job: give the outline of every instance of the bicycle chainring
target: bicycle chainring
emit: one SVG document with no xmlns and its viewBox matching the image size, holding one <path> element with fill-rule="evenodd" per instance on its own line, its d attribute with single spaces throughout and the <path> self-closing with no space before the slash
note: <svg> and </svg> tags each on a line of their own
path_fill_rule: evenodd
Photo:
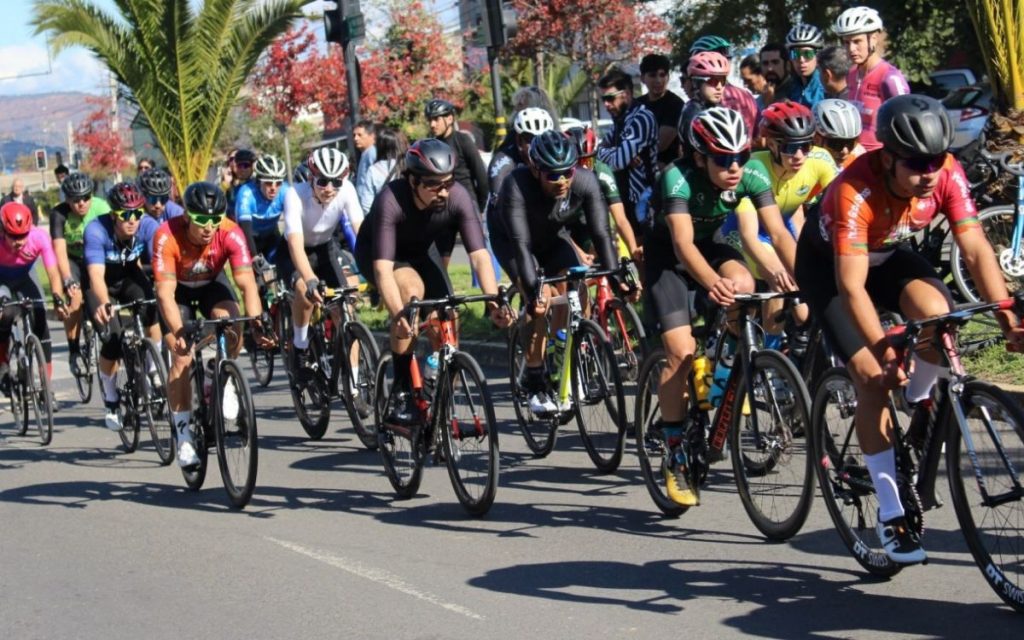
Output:
<svg viewBox="0 0 1024 640">
<path fill-rule="evenodd" d="M 1001 268 L 1005 275 L 1014 278 L 1020 278 L 1024 277 L 1024 255 L 1014 258 L 1013 252 L 1013 248 L 1005 248 L 999 254 L 999 263 Z"/>
</svg>

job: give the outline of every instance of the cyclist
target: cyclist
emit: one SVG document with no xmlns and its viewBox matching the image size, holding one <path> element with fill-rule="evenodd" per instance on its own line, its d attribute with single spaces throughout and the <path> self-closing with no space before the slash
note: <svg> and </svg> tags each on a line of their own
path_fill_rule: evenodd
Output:
<svg viewBox="0 0 1024 640">
<path fill-rule="evenodd" d="M 355 234 L 363 223 L 362 211 L 355 188 L 347 179 L 349 164 L 346 155 L 335 148 L 320 148 L 311 153 L 307 161 L 311 181 L 295 186 L 286 199 L 284 213 L 286 250 L 279 253 L 279 276 L 291 284 L 295 293 L 292 302 L 294 364 L 306 363 L 305 352 L 308 347 L 308 330 L 314 302 L 323 303 L 317 288 L 321 281 L 330 287 L 358 285 L 354 258 Z M 342 230 L 345 241 L 343 245 L 338 239 L 338 230 Z"/>
<path fill-rule="evenodd" d="M 21 295 L 26 298 L 38 300 L 44 298 L 40 287 L 30 276 L 35 260 L 41 257 L 50 284 L 56 315 L 62 320 L 66 318 L 68 311 L 64 303 L 64 290 L 54 251 L 48 234 L 41 228 L 33 226 L 31 211 L 22 203 L 10 202 L 0 206 L 0 224 L 3 236 L 0 247 L 0 297 Z M 8 360 L 11 329 L 16 318 L 14 309 L 10 308 L 0 315 L 0 382 L 5 393 L 9 393 L 10 383 Z M 43 346 L 48 376 L 52 376 L 52 348 L 44 305 L 40 303 L 34 305 L 31 324 L 33 333 L 39 338 Z"/>
<path fill-rule="evenodd" d="M 529 146 L 535 136 L 555 128 L 554 122 L 547 110 L 537 107 L 527 107 L 518 111 L 512 119 L 513 135 L 508 143 L 499 148 L 493 155 L 488 169 L 489 185 L 489 210 L 493 211 L 504 180 L 516 168 L 524 164 L 528 156 Z"/>
<path fill-rule="evenodd" d="M 235 220 L 245 235 L 252 255 L 274 263 L 282 238 L 278 223 L 284 210 L 285 200 L 292 187 L 285 180 L 287 170 L 283 161 L 272 155 L 262 155 L 255 163 L 253 170 L 253 180 L 239 187 L 236 194 L 235 209 Z"/>
<path fill-rule="evenodd" d="M 84 290 L 88 285 L 84 260 L 84 231 L 88 223 L 97 216 L 110 211 L 107 201 L 93 195 L 94 183 L 90 176 L 75 171 L 61 183 L 61 189 L 66 197 L 65 202 L 59 204 L 51 211 L 49 224 L 53 250 L 56 256 L 63 287 L 68 294 L 68 315 L 64 322 L 69 348 L 69 366 L 74 375 L 79 375 L 83 368 L 78 337 L 81 324 Z"/>
<path fill-rule="evenodd" d="M 759 215 L 737 216 L 744 249 L 751 255 L 774 290 L 793 290 L 793 280 L 775 253 L 766 250 L 758 240 L 758 217 L 781 255 L 791 257 L 793 241 L 782 220 L 772 194 L 768 171 L 759 161 L 750 158 L 750 140 L 740 113 L 723 107 L 712 107 L 697 115 L 686 133 L 693 151 L 689 160 L 680 158 L 662 176 L 659 188 L 661 205 L 657 210 L 654 227 L 645 244 L 645 281 L 649 317 L 659 323 L 667 359 L 658 390 L 662 428 L 669 453 L 663 467 L 667 493 L 673 501 L 688 506 L 700 503 L 696 487 L 689 487 L 685 468 L 670 464 L 687 428 L 687 382 L 696 346 L 692 334 L 686 273 L 718 305 L 731 306 L 735 294 L 753 292 L 755 283 L 739 251 L 714 237 L 718 229 L 743 198 L 750 197 Z"/>
<path fill-rule="evenodd" d="M 148 258 L 151 240 L 160 223 L 150 215 L 145 215 L 146 198 L 140 188 L 134 184 L 123 182 L 115 185 L 108 193 L 108 201 L 112 208 L 111 213 L 97 217 L 87 225 L 84 236 L 84 252 L 90 286 L 86 296 L 86 309 L 98 328 L 110 324 L 110 329 L 101 346 L 99 362 L 99 377 L 105 405 L 105 423 L 108 429 L 118 431 L 121 427 L 121 418 L 118 412 L 118 391 L 115 377 L 120 351 L 120 324 L 117 316 L 109 311 L 108 306 L 112 300 L 118 302 L 152 299 L 154 292 L 149 278 L 142 269 L 141 261 Z M 143 323 L 153 341 L 159 343 L 160 334 L 155 307 L 147 306 L 141 310 Z"/>
<path fill-rule="evenodd" d="M 425 107 L 425 115 L 433 138 L 439 139 L 452 147 L 456 157 L 456 163 L 453 175 L 457 181 L 474 197 L 480 212 L 486 206 L 488 194 L 487 168 L 483 163 L 479 150 L 472 135 L 458 130 L 455 117 L 455 108 L 452 103 L 441 99 L 431 99 Z"/>
<path fill-rule="evenodd" d="M 834 32 L 842 41 L 853 65 L 847 77 L 848 98 L 860 111 L 863 128 L 861 142 L 867 150 L 875 150 L 883 145 L 876 139 L 875 130 L 876 114 L 882 104 L 893 97 L 910 93 L 906 79 L 900 71 L 881 57 L 884 49 L 884 27 L 877 11 L 869 7 L 857 6 L 843 11 L 838 17 L 834 26 Z"/>
<path fill-rule="evenodd" d="M 248 246 L 243 233 L 236 223 L 225 219 L 226 199 L 224 193 L 217 185 L 207 182 L 189 184 L 184 196 L 185 215 L 164 222 L 155 233 L 153 241 L 153 267 L 156 295 L 165 333 L 164 338 L 171 355 L 168 384 L 168 398 L 178 442 L 177 457 L 179 466 L 188 468 L 199 463 L 190 427 L 191 401 L 189 370 L 193 356 L 185 337 L 185 322 L 192 319 L 192 305 L 196 306 L 203 316 L 212 319 L 238 316 L 238 303 L 223 270 L 225 263 L 230 262 L 234 284 L 241 290 L 247 316 L 260 317 L 262 310 Z M 224 393 L 225 401 L 223 411 L 225 419 L 232 420 L 238 411 L 236 394 L 229 390 Z M 232 358 L 240 351 L 239 333 L 231 333 L 228 349 Z M 263 323 L 257 319 L 255 328 L 260 329 Z"/>
<path fill-rule="evenodd" d="M 613 269 L 618 263 L 608 224 L 608 212 L 597 177 L 589 170 L 577 168 L 578 154 L 574 140 L 559 131 L 548 131 L 534 138 L 529 147 L 529 164 L 515 169 L 503 185 L 498 201 L 498 214 L 489 218 L 492 243 L 497 259 L 521 292 L 534 328 L 526 355 L 526 376 L 524 386 L 530 396 L 530 410 L 537 414 L 549 414 L 560 409 L 548 395 L 543 363 L 546 340 L 545 324 L 549 293 L 543 290 L 537 298 L 537 268 L 543 268 L 547 274 L 556 275 L 581 264 L 569 234 L 569 225 L 582 217 L 603 269 Z M 560 313 L 555 319 L 552 331 L 562 328 L 566 319 Z"/>
<path fill-rule="evenodd" d="M 821 73 L 817 66 L 817 54 L 824 44 L 824 37 L 822 31 L 813 25 L 801 23 L 796 25 L 788 32 L 785 42 L 793 70 L 775 93 L 776 100 L 788 99 L 811 108 L 824 98 L 825 90 L 821 80 Z"/>
<path fill-rule="evenodd" d="M 394 386 L 403 392 L 390 418 L 401 424 L 416 423 L 419 410 L 408 391 L 411 387 L 410 369 L 416 330 L 401 311 L 411 298 L 432 299 L 450 295 L 453 291 L 435 242 L 454 232 L 459 232 L 484 293 L 497 293 L 497 287 L 490 255 L 485 246 L 482 229 L 473 196 L 453 178 L 457 163 L 454 150 L 441 140 L 429 138 L 416 142 L 406 151 L 404 176 L 387 184 L 377 196 L 356 243 L 356 259 L 363 276 L 377 288 L 391 320 L 390 344 L 394 359 Z M 488 303 L 487 308 L 496 324 L 507 325 L 506 313 L 495 303 Z M 439 337 L 430 335 L 435 350 L 440 344 Z"/>
<path fill-rule="evenodd" d="M 815 125 L 816 129 L 815 144 L 826 149 L 840 168 L 844 169 L 866 151 L 860 143 L 862 128 L 860 114 L 855 106 L 846 100 L 834 99 L 827 99 L 818 103 L 814 109 Z"/>
<path fill-rule="evenodd" d="M 846 362 L 857 392 L 855 421 L 858 439 L 879 503 L 877 531 L 886 553 L 895 562 L 903 564 L 922 562 L 927 558 L 916 536 L 908 529 L 897 487 L 887 401 L 890 392 L 903 386 L 907 400 L 917 404 L 911 426 L 928 416 L 925 400 L 941 371 L 936 353 L 932 350 L 915 353 L 909 380 L 881 325 L 876 307 L 917 319 L 950 311 L 950 292 L 936 276 L 933 265 L 906 245 L 911 236 L 930 225 L 940 212 L 945 216 L 980 292 L 987 301 L 1008 298 L 1007 289 L 993 251 L 979 225 L 966 178 L 959 162 L 948 151 L 954 132 L 946 112 L 938 101 L 918 94 L 894 97 L 879 108 L 877 136 L 882 148 L 859 157 L 832 183 L 820 205 L 820 222 L 812 216 L 800 237 L 796 275 L 801 289 L 832 346 Z M 1024 334 L 1011 311 L 995 312 L 1011 351 L 1024 350 Z"/>
<path fill-rule="evenodd" d="M 722 54 L 710 51 L 696 53 L 690 58 L 686 68 L 686 74 L 689 82 L 691 99 L 683 108 L 677 126 L 677 130 L 683 151 L 682 157 L 686 162 L 692 157 L 693 149 L 689 146 L 688 133 L 692 121 L 700 113 L 708 108 L 721 105 L 724 97 L 724 91 L 731 65 L 728 59 Z"/>
<path fill-rule="evenodd" d="M 742 116 L 748 131 L 754 130 L 758 113 L 756 101 L 751 93 L 745 89 L 727 81 L 724 85 L 721 106 L 738 111 Z M 692 44 L 689 50 L 690 57 L 702 52 L 713 52 L 721 54 L 728 60 L 732 60 L 731 43 L 723 38 L 713 35 L 707 35 L 699 38 Z"/>
<path fill-rule="evenodd" d="M 145 198 L 144 207 L 146 213 L 160 223 L 170 219 L 184 214 L 184 209 L 171 199 L 172 183 L 171 176 L 161 169 L 150 169 L 139 175 L 137 182 L 139 188 Z"/>
</svg>

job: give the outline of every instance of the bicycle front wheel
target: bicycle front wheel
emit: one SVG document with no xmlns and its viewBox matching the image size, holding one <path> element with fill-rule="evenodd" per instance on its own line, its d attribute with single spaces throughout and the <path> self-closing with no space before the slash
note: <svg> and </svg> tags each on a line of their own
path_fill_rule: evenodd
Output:
<svg viewBox="0 0 1024 640">
<path fill-rule="evenodd" d="M 254 379 L 261 388 L 266 388 L 272 380 L 275 362 L 275 354 L 277 347 L 266 349 L 257 346 L 255 338 L 252 335 L 252 327 L 246 328 L 246 348 L 253 373 Z"/>
<path fill-rule="evenodd" d="M 137 380 L 136 365 L 132 354 L 125 351 L 115 376 L 115 383 L 119 396 L 119 409 L 121 421 L 121 427 L 118 433 L 126 453 L 133 453 L 138 447 L 140 426 L 139 422 L 140 394 L 143 388 L 136 384 Z"/>
<path fill-rule="evenodd" d="M 79 338 L 80 350 L 80 372 L 75 378 L 76 385 L 82 404 L 88 404 L 92 398 L 95 374 L 97 370 L 99 342 L 95 329 L 90 321 L 84 320 L 81 325 Z"/>
<path fill-rule="evenodd" d="M 840 538 L 856 561 L 868 572 L 878 577 L 891 577 L 900 571 L 901 565 L 895 563 L 885 554 L 876 532 L 877 512 L 878 505 L 874 487 L 857 437 L 854 419 L 856 408 L 856 392 L 847 370 L 842 367 L 831 367 L 820 375 L 812 408 L 811 456 L 826 507 Z"/>
<path fill-rule="evenodd" d="M 418 427 L 402 427 L 387 424 L 386 418 L 397 398 L 393 392 L 393 377 L 392 354 L 384 353 L 379 360 L 375 377 L 374 410 L 377 429 L 378 446 L 386 474 L 397 496 L 404 499 L 414 497 L 421 483 L 426 448 L 422 436 L 422 430 Z"/>
<path fill-rule="evenodd" d="M 688 507 L 682 506 L 669 498 L 665 493 L 662 467 L 666 454 L 665 444 L 663 434 L 653 429 L 661 416 L 658 393 L 662 372 L 666 364 L 665 350 L 659 347 L 650 353 L 641 365 L 638 380 L 638 388 L 635 404 L 634 437 L 642 475 L 650 495 L 655 504 L 664 515 L 671 517 L 678 517 L 687 511 Z"/>
<path fill-rule="evenodd" d="M 218 397 L 220 405 L 213 408 L 217 454 L 222 479 L 232 507 L 242 508 L 249 502 L 255 487 L 258 463 L 258 444 L 256 418 L 250 388 L 237 363 L 231 360 L 225 360 L 221 364 L 218 380 Z"/>
<path fill-rule="evenodd" d="M 341 350 L 334 364 L 340 367 L 342 391 L 346 409 L 358 437 L 365 448 L 372 450 L 377 447 L 377 434 L 372 418 L 374 403 L 374 377 L 380 356 L 380 350 L 370 331 L 363 323 L 357 321 L 346 324 L 342 337 Z"/>
<path fill-rule="evenodd" d="M 154 447 L 162 465 L 169 465 L 175 457 L 172 419 L 167 397 L 167 372 L 159 350 L 150 340 L 143 340 L 142 345 L 139 372 L 139 387 L 142 391 L 142 415 L 147 423 Z"/>
<path fill-rule="evenodd" d="M 27 361 L 27 378 L 28 388 L 26 392 L 26 398 L 30 406 L 39 439 L 43 445 L 48 445 L 52 441 L 53 423 L 53 416 L 51 400 L 51 388 L 49 380 L 43 347 L 38 337 L 34 335 L 28 335 L 25 341 L 25 345 Z M 26 421 L 28 415 L 26 410 Z"/>
<path fill-rule="evenodd" d="M 319 440 L 325 435 L 329 422 L 331 410 L 331 400 L 326 373 L 322 366 L 327 352 L 322 325 L 310 327 L 310 339 L 307 354 L 308 362 L 295 363 L 299 370 L 294 372 L 290 387 L 293 404 L 301 425 L 309 437 L 314 440 Z"/>
<path fill-rule="evenodd" d="M 952 499 L 959 523 L 972 554 L 985 579 L 1002 600 L 1019 612 L 1024 612 L 1024 491 L 1019 473 L 1024 469 L 1024 415 L 1019 406 L 1007 393 L 991 384 L 974 380 L 966 383 L 960 398 L 967 434 L 963 433 L 954 414 L 950 411 L 949 440 L 946 446 L 948 474 Z"/>
<path fill-rule="evenodd" d="M 1014 294 L 1024 286 L 1024 256 L 1014 256 L 1012 247 L 1016 234 L 1021 231 L 1016 228 L 1016 208 L 1012 205 L 1000 205 L 987 208 L 978 214 L 978 221 L 995 254 L 1010 295 Z M 974 303 L 983 301 L 964 261 L 958 244 L 952 241 L 950 249 L 950 264 L 955 284 L 967 302 Z"/>
<path fill-rule="evenodd" d="M 598 471 L 605 473 L 614 472 L 619 466 L 623 453 L 625 434 L 625 407 L 624 394 L 614 351 L 600 326 L 589 320 L 581 320 L 573 336 L 571 371 L 571 387 L 574 410 L 582 439 L 587 452 Z"/>
<path fill-rule="evenodd" d="M 199 491 L 204 483 L 208 467 L 207 424 L 207 417 L 213 408 L 206 406 L 201 378 L 201 362 L 194 359 L 190 373 L 190 379 L 193 395 L 193 415 L 192 420 L 193 442 L 199 461 L 197 465 L 181 469 L 182 474 L 188 488 L 192 491 Z M 176 437 L 173 445 L 177 447 Z"/>
<path fill-rule="evenodd" d="M 443 444 L 449 476 L 458 499 L 467 512 L 475 516 L 483 516 L 492 505 L 497 491 L 499 468 L 498 430 L 493 407 L 484 376 L 477 362 L 466 353 L 456 351 L 447 369 L 447 374 L 435 401 L 439 411 L 438 428 L 443 429 Z"/>
<path fill-rule="evenodd" d="M 518 321 L 510 331 L 508 347 L 510 386 L 513 407 L 526 444 L 535 457 L 541 458 L 546 457 L 553 449 L 557 438 L 558 418 L 535 416 L 529 408 L 529 394 L 524 385 L 526 377 L 526 340 L 532 327 Z"/>
</svg>

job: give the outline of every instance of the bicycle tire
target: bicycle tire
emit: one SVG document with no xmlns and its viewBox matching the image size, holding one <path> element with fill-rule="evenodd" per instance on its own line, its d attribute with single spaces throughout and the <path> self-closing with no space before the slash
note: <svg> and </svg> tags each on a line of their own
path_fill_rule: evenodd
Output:
<svg viewBox="0 0 1024 640">
<path fill-rule="evenodd" d="M 499 469 L 499 448 L 497 423 L 486 380 L 477 362 L 466 352 L 455 352 L 448 366 L 446 377 L 438 387 L 434 403 L 439 416 L 435 427 L 443 430 L 442 441 L 449 476 L 458 501 L 470 515 L 478 517 L 485 515 L 493 504 L 498 487 Z"/>
<path fill-rule="evenodd" d="M 340 366 L 342 395 L 346 409 L 358 438 L 366 449 L 373 450 L 377 448 L 377 436 L 375 426 L 371 418 L 374 404 L 374 377 L 380 356 L 380 350 L 368 327 L 360 321 L 353 321 L 346 324 L 342 337 L 339 353 L 335 360 L 336 366 Z M 352 345 L 358 345 L 357 363 L 354 370 L 349 355 Z"/>
<path fill-rule="evenodd" d="M 740 386 L 733 405 L 733 418 L 730 427 L 730 450 L 737 487 L 742 504 L 755 527 L 769 539 L 779 541 L 787 540 L 798 533 L 809 515 L 814 494 L 814 477 L 807 437 L 793 434 L 808 432 L 810 424 L 810 402 L 807 390 L 794 364 L 782 353 L 770 349 L 757 351 L 752 359 L 751 374 L 754 378 L 754 398 L 749 402 L 750 416 L 744 415 L 745 379 L 740 375 Z M 756 414 L 759 433 L 753 434 L 752 429 Z"/>
<path fill-rule="evenodd" d="M 25 345 L 28 368 L 29 398 L 35 418 L 36 431 L 41 443 L 46 446 L 52 441 L 53 427 L 53 409 L 51 403 L 51 388 L 46 366 L 45 355 L 41 342 L 36 335 L 27 335 Z"/>
<path fill-rule="evenodd" d="M 193 395 L 192 431 L 194 447 L 199 461 L 198 465 L 180 469 L 189 491 L 199 491 L 204 483 L 208 467 L 208 451 L 205 420 L 208 409 L 203 402 L 204 397 L 199 368 L 203 365 L 198 359 L 194 359 L 191 366 L 190 379 Z M 175 436 L 174 447 L 177 448 L 176 429 L 173 429 Z"/>
<path fill-rule="evenodd" d="M 252 336 L 252 329 L 251 326 L 246 329 L 246 333 L 248 337 L 246 347 L 248 353 L 250 366 L 253 372 L 253 377 L 256 382 L 261 388 L 265 388 L 269 386 L 272 380 L 275 364 L 275 357 L 276 347 L 268 349 L 262 348 L 256 345 L 256 341 Z"/>
<path fill-rule="evenodd" d="M 1011 498 L 1019 486 L 1007 472 L 1000 453 L 1005 456 L 1018 475 L 1024 468 L 1024 414 L 1017 403 L 1002 389 L 978 380 L 969 380 L 961 394 L 963 414 L 967 419 L 978 468 L 964 451 L 962 434 L 953 411 L 949 412 L 948 440 L 946 446 L 948 479 L 954 508 L 963 534 L 973 557 L 987 583 L 1004 602 L 1019 612 L 1024 612 L 1024 542 L 1020 535 L 1020 524 L 1024 519 L 1024 503 L 1019 495 L 993 506 L 985 505 L 976 473 L 983 474 L 989 496 L 1006 496 Z M 1002 428 L 991 423 L 1002 417 Z M 1000 536 L 999 531 L 1009 529 L 1009 536 Z M 996 433 L 993 438 L 986 421 Z"/>
<path fill-rule="evenodd" d="M 527 446 L 535 457 L 543 458 L 549 455 L 555 446 L 559 421 L 555 418 L 543 419 L 533 415 L 529 408 L 529 394 L 520 382 L 525 379 L 525 347 L 523 343 L 523 334 L 528 325 L 517 322 L 510 331 L 509 336 L 508 348 L 510 379 L 510 389 L 513 406 L 519 426 Z"/>
<path fill-rule="evenodd" d="M 218 464 L 224 486 L 233 507 L 240 509 L 248 504 L 255 488 L 258 469 L 258 445 L 257 424 L 251 392 L 248 382 L 237 363 L 232 360 L 221 361 L 216 397 L 221 405 L 213 407 Z M 237 415 L 233 421 L 226 416 L 224 409 L 232 403 L 232 396 L 237 404 Z M 226 393 L 232 385 L 235 390 L 231 393 Z"/>
<path fill-rule="evenodd" d="M 812 425 L 811 434 L 812 456 L 819 486 L 830 517 L 841 540 L 855 560 L 870 574 L 884 578 L 897 574 L 903 566 L 893 562 L 885 553 L 874 528 L 877 517 L 877 500 L 857 438 L 853 417 L 856 407 L 856 394 L 849 374 L 844 367 L 831 367 L 821 374 L 812 407 Z"/>
<path fill-rule="evenodd" d="M 378 363 L 375 379 L 374 407 L 378 441 L 378 447 L 386 474 L 397 496 L 402 499 L 412 498 L 417 492 L 421 483 L 425 454 L 425 447 L 422 440 L 422 429 L 412 428 L 405 433 L 386 424 L 384 419 L 388 414 L 392 401 L 392 356 L 389 352 L 382 355 Z"/>
<path fill-rule="evenodd" d="M 23 373 L 24 363 L 21 353 L 22 347 L 20 343 L 14 342 L 11 347 L 9 358 L 10 372 L 10 394 L 11 412 L 16 435 L 21 436 L 26 435 L 29 422 L 28 413 L 29 415 L 28 400 L 25 391 L 26 384 L 22 381 L 27 381 L 27 373 Z"/>
<path fill-rule="evenodd" d="M 138 404 L 141 388 L 137 388 L 137 376 L 135 363 L 131 352 L 125 350 L 115 376 L 115 387 L 118 392 L 118 410 L 121 420 L 121 427 L 118 431 L 119 438 L 126 453 L 133 453 L 138 447 L 140 430 Z"/>
<path fill-rule="evenodd" d="M 173 428 L 167 393 L 167 372 L 159 349 L 150 340 L 143 340 L 140 348 L 142 355 L 139 362 L 145 363 L 139 369 L 140 387 L 143 391 L 144 405 L 142 413 L 145 417 L 154 447 L 162 466 L 169 465 L 175 458 Z M 151 371 L 149 363 L 153 363 Z"/>
<path fill-rule="evenodd" d="M 688 507 L 680 505 L 669 498 L 665 492 L 661 468 L 666 455 L 664 439 L 660 434 L 651 433 L 651 427 L 660 417 L 660 407 L 657 394 L 661 374 L 666 362 L 666 355 L 663 348 L 657 347 L 648 354 L 641 365 L 638 377 L 638 386 L 634 409 L 635 417 L 633 426 L 635 443 L 642 476 L 653 502 L 666 517 L 677 518 L 687 511 Z"/>
<path fill-rule="evenodd" d="M 646 357 L 648 351 L 645 331 L 639 315 L 633 305 L 618 298 L 614 298 L 608 302 L 607 334 L 614 350 L 623 383 L 636 383 L 638 379 L 640 366 Z"/>
<path fill-rule="evenodd" d="M 331 412 L 331 399 L 326 376 L 319 364 L 326 351 L 325 337 L 322 324 L 318 326 L 311 325 L 307 357 L 314 366 L 308 367 L 305 372 L 301 369 L 295 372 L 290 389 L 293 405 L 302 428 L 311 440 L 320 440 L 326 434 Z"/>
<path fill-rule="evenodd" d="M 1012 265 L 1012 245 L 1015 231 L 1016 205 L 998 205 L 989 207 L 978 213 L 978 221 L 995 254 L 1011 296 L 1024 287 L 1024 277 L 1007 274 L 1007 268 L 1019 270 L 1021 265 Z M 964 262 L 959 246 L 956 242 L 952 242 L 950 249 L 950 265 L 955 285 L 967 302 L 974 303 L 983 301 Z"/>
<path fill-rule="evenodd" d="M 605 332 L 594 321 L 581 319 L 573 337 L 571 369 L 571 386 L 574 412 L 584 446 L 596 469 L 602 473 L 613 473 L 620 465 L 623 453 L 626 427 L 624 394 L 615 354 Z M 600 407 L 594 411 L 588 407 Z"/>
<path fill-rule="evenodd" d="M 98 341 L 95 329 L 89 320 L 82 320 L 79 338 L 81 362 L 85 365 L 85 370 L 74 376 L 77 389 L 82 403 L 88 405 L 92 396 L 94 384 L 94 380 L 98 365 Z"/>
</svg>

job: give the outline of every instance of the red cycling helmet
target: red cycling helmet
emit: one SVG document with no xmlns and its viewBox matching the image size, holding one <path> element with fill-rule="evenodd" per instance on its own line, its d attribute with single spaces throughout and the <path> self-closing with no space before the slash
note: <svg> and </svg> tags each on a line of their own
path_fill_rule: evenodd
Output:
<svg viewBox="0 0 1024 640">
<path fill-rule="evenodd" d="M 597 152 L 597 137 L 594 131 L 591 127 L 581 127 L 572 127 L 567 132 L 573 138 L 576 143 L 580 160 L 581 159 L 589 158 L 595 156 Z"/>
<path fill-rule="evenodd" d="M 695 54 L 690 59 L 686 70 L 687 76 L 691 78 L 700 77 L 727 76 L 730 71 L 730 61 L 723 55 L 713 51 L 704 51 Z"/>
<path fill-rule="evenodd" d="M 5 234 L 11 236 L 24 236 L 32 229 L 32 217 L 31 212 L 28 207 L 23 204 L 15 202 L 9 202 L 0 207 L 0 219 Z"/>
<path fill-rule="evenodd" d="M 807 142 L 812 140 L 815 132 L 814 119 L 813 114 L 807 106 L 790 100 L 770 104 L 762 112 L 760 123 L 760 129 L 761 135 L 769 138 L 782 140 L 788 142 Z"/>
<path fill-rule="evenodd" d="M 108 192 L 107 197 L 108 203 L 114 211 L 118 211 L 139 209 L 144 206 L 146 199 L 142 191 L 136 184 L 128 182 L 121 182 L 114 185 Z"/>
</svg>

